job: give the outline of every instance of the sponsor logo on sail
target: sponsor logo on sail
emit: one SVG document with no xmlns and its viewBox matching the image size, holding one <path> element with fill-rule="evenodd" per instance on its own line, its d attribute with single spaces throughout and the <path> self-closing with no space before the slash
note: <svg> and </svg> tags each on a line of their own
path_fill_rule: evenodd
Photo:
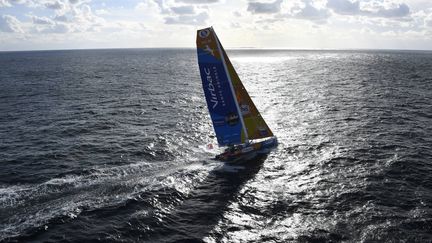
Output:
<svg viewBox="0 0 432 243">
<path fill-rule="evenodd" d="M 236 125 L 239 121 L 239 117 L 236 113 L 232 112 L 230 113 L 225 117 L 225 121 L 231 126 L 232 126 Z"/>
<path fill-rule="evenodd" d="M 213 85 L 213 80 L 211 76 L 211 71 L 209 68 L 205 67 L 203 70 L 206 75 L 206 79 L 208 83 L 208 87 L 207 88 L 210 93 L 210 101 L 213 105 L 212 106 L 213 109 L 217 107 L 218 103 L 218 101 L 214 84 Z"/>
<path fill-rule="evenodd" d="M 209 47 L 209 45 L 206 45 L 206 49 L 205 47 L 204 50 L 211 54 L 213 57 L 214 55 L 214 50 Z"/>
<path fill-rule="evenodd" d="M 241 112 L 242 115 L 246 115 L 250 113 L 250 109 L 249 105 L 245 104 L 240 104 L 240 108 Z"/>
<path fill-rule="evenodd" d="M 204 30 L 199 31 L 199 33 L 198 33 L 201 38 L 205 38 L 209 36 L 210 32 L 210 31 L 206 29 Z"/>
<path fill-rule="evenodd" d="M 260 135 L 263 136 L 267 136 L 268 135 L 268 131 L 267 128 L 263 127 L 259 127 L 258 130 Z"/>
</svg>

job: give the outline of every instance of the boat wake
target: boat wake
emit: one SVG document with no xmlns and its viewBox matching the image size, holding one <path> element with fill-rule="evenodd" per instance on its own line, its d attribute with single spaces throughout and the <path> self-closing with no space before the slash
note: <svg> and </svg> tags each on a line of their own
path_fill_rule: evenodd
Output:
<svg viewBox="0 0 432 243">
<path fill-rule="evenodd" d="M 183 160 L 165 161 L 154 163 L 144 161 L 128 165 L 95 168 L 85 171 L 80 174 L 70 174 L 59 178 L 55 178 L 39 184 L 17 185 L 0 187 L 0 214 L 3 215 L 1 222 L 0 241 L 18 236 L 29 236 L 37 232 L 47 230 L 58 221 L 64 222 L 78 218 L 82 213 L 107 208 L 115 208 L 133 201 L 152 201 L 155 207 L 150 210 L 167 210 L 172 206 L 171 201 L 163 203 L 158 201 L 158 197 L 168 191 L 174 192 L 182 197 L 186 197 L 194 187 L 207 177 L 210 171 L 214 168 L 218 171 L 222 171 L 221 164 L 215 161 L 197 160 L 187 162 Z"/>
</svg>

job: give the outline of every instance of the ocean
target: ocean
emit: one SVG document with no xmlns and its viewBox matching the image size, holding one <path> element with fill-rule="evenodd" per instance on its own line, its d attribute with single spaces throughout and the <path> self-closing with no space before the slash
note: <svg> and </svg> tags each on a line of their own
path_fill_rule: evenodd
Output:
<svg viewBox="0 0 432 243">
<path fill-rule="evenodd" d="M 91 50 L 0 52 L 0 241 L 9 242 L 357 242 L 432 242 L 432 52 L 422 51 L 327 50 L 227 50 L 228 54 L 245 86 L 267 123 L 279 140 L 279 146 L 268 155 L 254 160 L 245 165 L 231 165 L 212 160 L 218 151 L 200 80 L 195 49 L 115 49 L 111 50 Z"/>
</svg>

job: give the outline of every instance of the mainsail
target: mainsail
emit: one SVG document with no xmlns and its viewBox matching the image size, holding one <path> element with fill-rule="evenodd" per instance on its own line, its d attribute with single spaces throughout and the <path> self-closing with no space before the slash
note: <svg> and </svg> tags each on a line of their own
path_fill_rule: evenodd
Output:
<svg viewBox="0 0 432 243">
<path fill-rule="evenodd" d="M 273 136 L 272 132 L 265 122 L 248 94 L 230 61 L 226 53 L 212 28 L 208 28 L 197 31 L 197 44 L 198 62 L 205 95 L 209 111 L 213 124 L 219 145 L 230 145 L 243 143 L 249 140 L 263 138 Z"/>
</svg>

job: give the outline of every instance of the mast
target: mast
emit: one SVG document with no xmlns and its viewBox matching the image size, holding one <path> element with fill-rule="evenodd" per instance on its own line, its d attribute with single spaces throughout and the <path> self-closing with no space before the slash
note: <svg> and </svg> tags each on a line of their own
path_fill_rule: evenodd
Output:
<svg viewBox="0 0 432 243">
<path fill-rule="evenodd" d="M 239 105 L 237 99 L 236 94 L 234 89 L 229 71 L 226 64 L 225 57 L 225 56 L 222 50 L 220 42 L 214 30 L 213 31 L 213 27 L 211 27 L 213 35 L 214 35 L 220 55 L 222 60 L 223 66 L 227 74 L 228 82 L 230 86 L 231 91 L 234 96 L 234 100 L 237 111 L 239 115 L 240 120 L 242 125 L 243 131 L 245 135 L 245 142 L 248 142 L 248 135 L 247 131 Z"/>
</svg>

